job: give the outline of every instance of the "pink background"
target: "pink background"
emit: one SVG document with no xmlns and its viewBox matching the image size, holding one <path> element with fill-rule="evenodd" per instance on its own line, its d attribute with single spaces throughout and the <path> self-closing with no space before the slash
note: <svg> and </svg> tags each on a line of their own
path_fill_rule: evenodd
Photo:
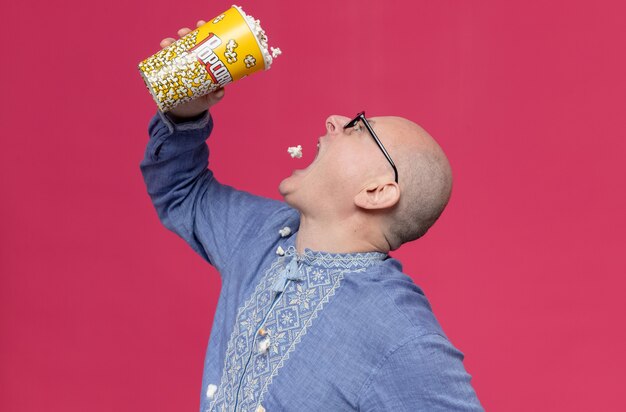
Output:
<svg viewBox="0 0 626 412">
<path fill-rule="evenodd" d="M 262 195 L 279 198 L 277 187 L 283 177 L 311 162 L 316 141 L 329 114 L 401 115 L 420 123 L 438 140 L 450 158 L 456 180 L 451 204 L 427 236 L 392 253 L 428 295 L 436 314 L 453 343 L 466 355 L 465 365 L 484 408 L 496 411 L 623 411 L 626 334 L 625 263 L 626 43 L 623 2 L 527 1 L 516 4 L 500 1 L 330 1 L 295 2 L 269 0 L 238 3 L 261 20 L 273 43 L 285 52 L 271 69 L 227 87 L 225 99 L 213 111 L 216 123 L 210 142 L 213 170 L 222 181 Z M 2 411 L 194 411 L 198 409 L 203 359 L 220 285 L 219 274 L 159 222 L 146 193 L 139 168 L 147 138 L 147 125 L 156 108 L 136 68 L 138 62 L 159 50 L 159 42 L 199 19 L 210 19 L 232 5 L 228 1 L 148 2 L 21 2 L 9 0 L 2 5 L 2 71 L 0 183 L 0 407 Z M 292 161 L 285 147 L 302 143 L 305 158 Z"/>
</svg>

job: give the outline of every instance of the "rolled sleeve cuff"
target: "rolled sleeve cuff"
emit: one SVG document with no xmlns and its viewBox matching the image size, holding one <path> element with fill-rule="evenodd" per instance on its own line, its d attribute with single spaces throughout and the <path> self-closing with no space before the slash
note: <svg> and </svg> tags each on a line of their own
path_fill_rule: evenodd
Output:
<svg viewBox="0 0 626 412">
<path fill-rule="evenodd" d="M 181 122 L 175 122 L 168 114 L 164 112 L 159 109 L 156 110 L 158 114 L 167 127 L 171 134 L 173 134 L 178 131 L 183 131 L 201 129 L 206 128 L 209 122 L 210 118 L 210 114 L 208 110 L 207 110 L 195 117 Z"/>
<path fill-rule="evenodd" d="M 204 112 L 198 117 L 180 123 L 175 122 L 165 113 L 157 109 L 157 111 L 150 121 L 148 129 L 150 138 L 146 150 L 145 160 L 156 161 L 160 161 L 174 157 L 205 144 L 205 140 L 209 137 L 213 127 L 213 120 L 209 111 Z"/>
</svg>

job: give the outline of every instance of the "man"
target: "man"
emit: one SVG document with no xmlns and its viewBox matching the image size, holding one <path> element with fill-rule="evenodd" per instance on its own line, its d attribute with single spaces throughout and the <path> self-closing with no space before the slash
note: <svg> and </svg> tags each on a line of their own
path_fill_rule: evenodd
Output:
<svg viewBox="0 0 626 412">
<path fill-rule="evenodd" d="M 399 117 L 376 118 L 332 116 L 326 120 L 327 134 L 319 139 L 319 154 L 308 168 L 296 171 L 280 183 L 279 191 L 286 202 L 256 196 L 219 183 L 208 166 L 208 148 L 205 141 L 212 131 L 213 119 L 208 109 L 225 95 L 223 88 L 165 113 L 157 110 L 149 125 L 150 138 L 141 167 L 149 194 L 163 224 L 187 241 L 196 252 L 220 271 L 222 286 L 206 356 L 201 393 L 201 411 L 401 411 L 482 410 L 462 363 L 463 355 L 448 341 L 422 291 L 403 273 L 400 263 L 387 254 L 402 244 L 421 237 L 440 215 L 449 199 L 452 182 L 449 165 L 441 148 L 420 126 Z M 175 40 L 169 37 L 160 43 L 164 48 Z M 186 27 L 177 33 L 182 37 L 191 31 Z"/>
</svg>

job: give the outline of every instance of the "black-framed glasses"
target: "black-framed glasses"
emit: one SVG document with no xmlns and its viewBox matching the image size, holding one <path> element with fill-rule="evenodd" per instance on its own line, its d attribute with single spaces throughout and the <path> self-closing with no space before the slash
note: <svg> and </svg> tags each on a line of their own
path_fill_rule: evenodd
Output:
<svg viewBox="0 0 626 412">
<path fill-rule="evenodd" d="M 366 127 L 370 134 L 374 139 L 378 146 L 381 150 L 394 170 L 395 182 L 398 183 L 398 174 L 396 166 L 371 126 L 365 117 L 365 112 L 363 111 L 356 115 L 356 117 L 349 122 L 343 127 L 344 129 L 352 127 L 356 125 L 360 119 Z"/>
</svg>

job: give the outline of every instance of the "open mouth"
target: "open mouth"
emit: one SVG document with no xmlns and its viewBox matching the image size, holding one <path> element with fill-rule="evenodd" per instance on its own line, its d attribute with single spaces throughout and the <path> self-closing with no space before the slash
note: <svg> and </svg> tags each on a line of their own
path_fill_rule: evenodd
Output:
<svg viewBox="0 0 626 412">
<path fill-rule="evenodd" d="M 321 149 L 321 143 L 319 139 L 316 145 L 316 151 L 315 156 L 309 165 L 307 166 L 303 169 L 297 169 L 293 171 L 297 173 L 302 172 L 307 172 L 316 162 L 319 156 Z"/>
<path fill-rule="evenodd" d="M 320 139 L 322 138 L 318 138 L 318 140 L 316 146 L 316 150 L 315 157 L 314 157 L 313 161 L 314 163 L 317 159 L 320 153 L 321 149 L 321 143 Z"/>
</svg>

